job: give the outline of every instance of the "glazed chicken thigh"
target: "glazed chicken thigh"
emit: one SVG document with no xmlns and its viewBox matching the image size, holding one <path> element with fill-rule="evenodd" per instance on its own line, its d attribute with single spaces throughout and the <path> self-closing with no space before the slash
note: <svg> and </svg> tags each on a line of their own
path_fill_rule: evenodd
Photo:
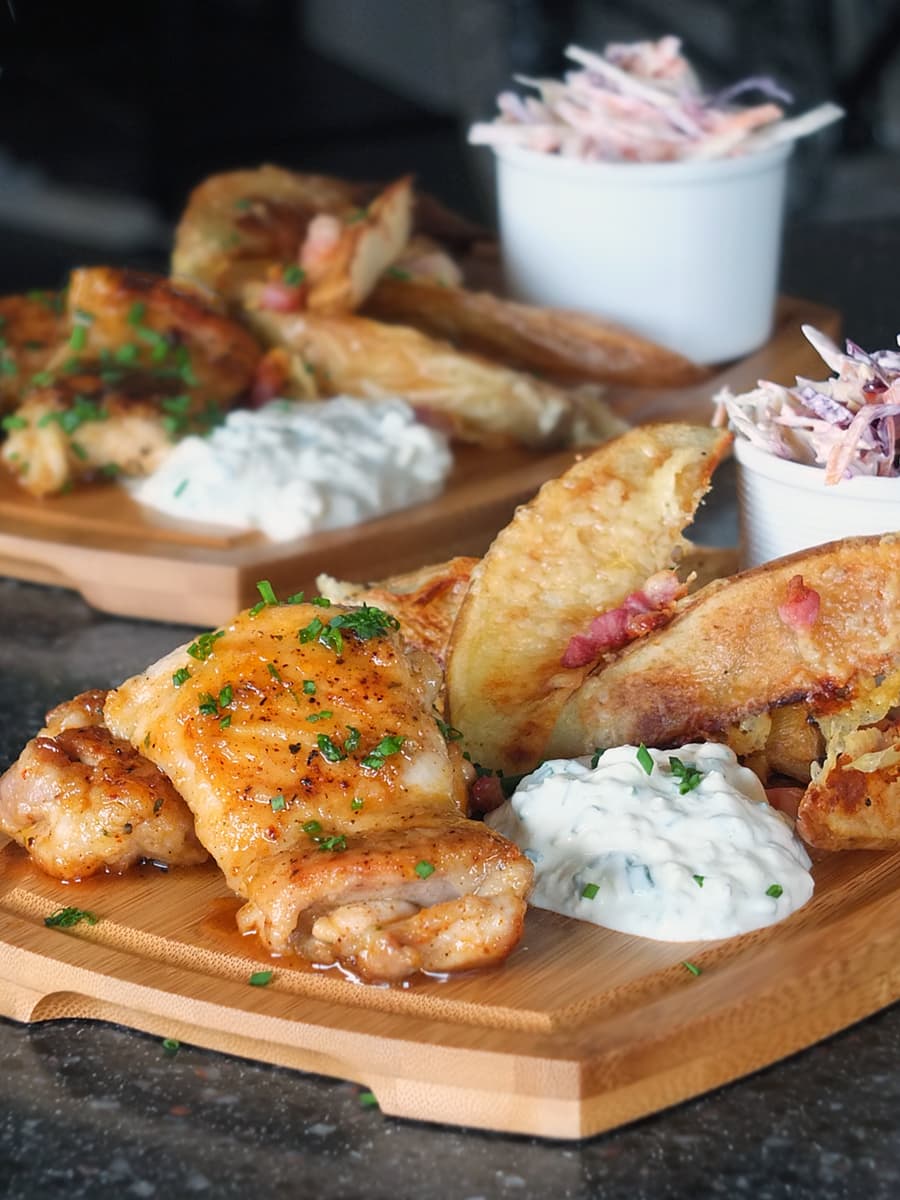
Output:
<svg viewBox="0 0 900 1200">
<path fill-rule="evenodd" d="M 464 814 L 465 789 L 461 758 L 433 709 L 439 686 L 439 670 L 427 654 L 405 650 L 394 618 L 376 608 L 335 606 L 323 603 L 263 603 L 238 616 L 234 622 L 169 655 L 109 695 L 104 714 L 115 735 L 127 739 L 166 773 L 194 813 L 198 836 L 222 868 L 229 886 L 247 901 L 237 919 L 242 930 L 256 930 L 265 946 L 278 954 L 294 949 L 318 964 L 341 963 L 365 979 L 399 979 L 419 970 L 442 972 L 485 965 L 505 957 L 520 938 L 533 867 L 514 845 Z"/>
<path fill-rule="evenodd" d="M 168 865 L 195 865 L 208 858 L 194 833 L 192 815 L 166 777 L 127 742 L 116 739 L 104 725 L 102 711 L 106 692 L 93 689 L 55 707 L 47 714 L 45 728 L 25 746 L 18 760 L 0 778 L 0 831 L 24 846 L 41 869 L 58 878 L 77 880 L 104 870 L 119 872 L 143 858 Z"/>
</svg>

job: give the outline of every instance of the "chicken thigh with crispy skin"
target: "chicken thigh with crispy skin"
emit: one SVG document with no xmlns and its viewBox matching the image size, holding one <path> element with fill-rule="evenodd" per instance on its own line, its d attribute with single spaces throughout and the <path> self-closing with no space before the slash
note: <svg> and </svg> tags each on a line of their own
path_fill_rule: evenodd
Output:
<svg viewBox="0 0 900 1200">
<path fill-rule="evenodd" d="M 278 954 L 294 949 L 318 964 L 341 963 L 366 979 L 399 979 L 419 970 L 442 972 L 487 965 L 506 957 L 520 938 L 533 867 L 514 845 L 464 814 L 465 790 L 461 759 L 433 710 L 440 674 L 429 656 L 404 650 L 395 619 L 377 609 L 297 603 L 257 605 L 227 626 L 168 656 L 108 695 L 105 718 L 116 736 L 127 738 L 167 774 L 194 812 L 198 837 L 218 861 L 229 885 L 247 901 L 237 920 L 244 931 L 256 929 L 265 945 Z"/>
<path fill-rule="evenodd" d="M 35 863 L 50 875 L 71 881 L 105 870 L 119 872 L 143 858 L 168 865 L 195 865 L 208 857 L 194 834 L 192 815 L 165 776 L 128 743 L 112 736 L 102 720 L 105 692 L 94 689 L 57 706 L 47 714 L 45 728 L 25 746 L 18 760 L 0 778 L 0 830 L 28 850 Z"/>
</svg>

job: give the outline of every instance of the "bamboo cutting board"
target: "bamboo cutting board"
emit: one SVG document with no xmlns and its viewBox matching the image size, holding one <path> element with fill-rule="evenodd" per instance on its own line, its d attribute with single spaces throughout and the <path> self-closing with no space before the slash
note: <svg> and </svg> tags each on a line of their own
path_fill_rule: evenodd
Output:
<svg viewBox="0 0 900 1200">
<path fill-rule="evenodd" d="M 16 846 L 0 850 L 0 1013 L 19 1022 L 78 1016 L 113 1021 L 161 1036 L 370 1086 L 385 1113 L 407 1118 L 557 1138 L 585 1137 L 659 1110 L 778 1060 L 856 1021 L 900 997 L 900 961 L 895 950 L 900 921 L 900 854 L 851 853 L 831 855 L 815 865 L 816 893 L 807 906 L 782 924 L 728 941 L 702 944 L 657 943 L 616 933 L 531 909 L 521 945 L 504 966 L 454 979 L 422 981 L 407 988 L 378 988 L 355 983 L 337 972 L 269 958 L 234 931 L 236 904 L 214 867 L 163 872 L 144 866 L 125 876 L 65 886 L 36 871 Z M 44 926 L 44 918 L 66 904 L 88 909 L 100 919 L 65 931 Z M 249 977 L 263 965 L 275 971 L 268 987 L 250 986 Z"/>
<path fill-rule="evenodd" d="M 354 527 L 281 543 L 216 527 L 178 522 L 137 505 L 120 489 L 106 483 L 84 488 L 71 495 L 39 501 L 23 492 L 6 472 L 0 470 L 0 573 L 23 579 L 75 588 L 97 609 L 123 615 L 194 624 L 219 624 L 256 599 L 255 582 L 266 577 L 280 590 L 311 589 L 319 572 L 359 581 L 380 578 L 459 554 L 481 555 L 518 505 L 530 498 L 543 482 L 561 473 L 573 461 L 574 451 L 540 453 L 517 449 L 495 451 L 460 446 L 452 476 L 444 493 L 432 502 Z M 631 423 L 658 420 L 710 421 L 712 395 L 724 385 L 743 391 L 763 377 L 791 383 L 796 375 L 822 372 L 821 361 L 802 336 L 800 327 L 805 321 L 835 337 L 841 324 L 836 311 L 807 301 L 783 298 L 771 340 L 756 353 L 711 375 L 706 383 L 669 391 L 610 389 L 609 401 Z"/>
</svg>

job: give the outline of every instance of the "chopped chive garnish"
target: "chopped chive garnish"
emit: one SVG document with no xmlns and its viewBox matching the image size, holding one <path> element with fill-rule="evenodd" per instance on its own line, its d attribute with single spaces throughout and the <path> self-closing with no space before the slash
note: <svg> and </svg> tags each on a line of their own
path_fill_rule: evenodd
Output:
<svg viewBox="0 0 900 1200">
<path fill-rule="evenodd" d="M 460 740 L 463 736 L 462 731 L 448 724 L 439 717 L 434 718 L 440 732 L 446 741 Z"/>
<path fill-rule="evenodd" d="M 23 429 L 28 427 L 28 421 L 24 418 L 15 414 L 5 416 L 0 423 L 4 431 L 11 432 L 11 431 Z"/>
<path fill-rule="evenodd" d="M 220 691 L 218 699 L 218 703 L 219 707 L 227 707 L 231 702 L 233 698 L 233 688 L 230 684 L 224 686 Z"/>
<path fill-rule="evenodd" d="M 161 1041 L 162 1049 L 168 1054 L 173 1054 L 177 1053 L 180 1047 L 180 1043 L 177 1039 L 171 1038 L 166 1038 Z"/>
<path fill-rule="evenodd" d="M 591 882 L 584 885 L 581 894 L 582 898 L 593 900 L 599 892 L 599 885 Z"/>
<path fill-rule="evenodd" d="M 369 1090 L 366 1090 L 359 1093 L 359 1102 L 362 1107 L 378 1107 L 378 1102 L 373 1092 Z"/>
<path fill-rule="evenodd" d="M 138 325 L 144 318 L 146 311 L 146 306 L 144 302 L 138 301 L 133 303 L 129 311 L 127 318 L 128 323 L 134 326 Z"/>
<path fill-rule="evenodd" d="M 702 888 L 704 884 L 705 876 L 697 874 L 694 874 L 692 877 L 697 886 Z"/>
<path fill-rule="evenodd" d="M 644 743 L 641 743 L 636 753 L 636 760 L 648 776 L 652 773 L 654 763 L 652 757 Z"/>
<path fill-rule="evenodd" d="M 349 753 L 355 751 L 359 746 L 361 739 L 361 732 L 355 727 L 347 726 L 348 731 L 348 735 L 344 743 L 344 749 Z"/>
<path fill-rule="evenodd" d="M 687 969 L 694 977 L 698 976 L 702 974 L 702 969 L 691 962 L 687 961 L 684 961 L 680 964 Z"/>
<path fill-rule="evenodd" d="M 344 851 L 348 848 L 345 835 L 336 835 L 320 840 L 318 847 L 320 851 L 328 851 L 339 852 Z"/>
<path fill-rule="evenodd" d="M 188 654 L 199 661 L 204 661 L 210 657 L 213 652 L 215 641 L 223 637 L 225 632 L 224 630 L 206 632 L 200 635 L 195 642 L 188 646 L 187 651 Z"/>
<path fill-rule="evenodd" d="M 415 866 L 415 872 L 420 878 L 425 879 L 435 872 L 435 868 L 431 863 L 421 859 Z"/>
<path fill-rule="evenodd" d="M 270 805 L 273 812 L 278 812 L 284 810 L 286 806 L 286 802 L 284 796 L 279 794 L 270 798 Z"/>
<path fill-rule="evenodd" d="M 776 883 L 769 886 L 766 891 L 766 895 L 773 898 L 779 898 L 783 893 L 783 887 Z"/>
<path fill-rule="evenodd" d="M 310 820 L 303 824 L 302 831 L 310 835 L 313 835 L 321 832 L 321 824 L 316 820 Z"/>
<path fill-rule="evenodd" d="M 701 782 L 703 777 L 702 772 L 696 768 L 685 764 L 678 758 L 674 756 L 669 756 L 669 764 L 673 776 L 680 781 L 679 793 L 684 795 L 697 788 Z"/>
<path fill-rule="evenodd" d="M 303 692 L 308 695 L 312 695 L 316 693 L 316 683 L 312 680 L 305 680 L 303 683 Z"/>
<path fill-rule="evenodd" d="M 303 644 L 310 642 L 319 636 L 324 627 L 323 623 L 317 616 L 298 632 L 299 641 Z"/>
<path fill-rule="evenodd" d="M 387 270 L 386 274 L 390 277 L 399 280 L 406 281 L 412 277 L 409 272 L 397 267 L 392 267 Z"/>
<path fill-rule="evenodd" d="M 288 604 L 299 604 L 304 602 L 305 596 L 304 590 L 290 595 L 285 602 Z"/>
<path fill-rule="evenodd" d="M 276 681 L 281 682 L 281 676 L 277 668 L 274 663 L 269 662 L 267 665 L 267 670 L 270 676 Z"/>
<path fill-rule="evenodd" d="M 238 211 L 247 211 L 251 206 L 251 200 L 245 197 L 237 199 L 234 203 L 234 208 Z"/>
<path fill-rule="evenodd" d="M 310 722 L 318 722 L 316 721 L 331 719 L 333 715 L 332 710 L 319 710 L 319 711 L 308 714 L 306 720 Z"/>
<path fill-rule="evenodd" d="M 271 970 L 262 970 L 251 974 L 248 981 L 251 986 L 258 987 L 266 987 L 272 980 L 275 972 Z"/>
<path fill-rule="evenodd" d="M 317 744 L 320 752 L 326 760 L 333 763 L 341 761 L 347 757 L 346 753 L 336 745 L 328 735 L 322 734 L 317 735 Z"/>
<path fill-rule="evenodd" d="M 359 797 L 355 797 L 351 802 L 351 807 L 352 811 L 357 812 L 363 808 L 364 804 L 364 800 Z"/>
<path fill-rule="evenodd" d="M 591 769 L 596 769 L 600 760 L 604 753 L 604 749 L 600 748 L 596 748 L 593 753 L 590 762 Z"/>
<path fill-rule="evenodd" d="M 266 601 L 260 600 L 249 609 L 249 617 L 256 617 L 266 606 Z"/>
<path fill-rule="evenodd" d="M 77 324 L 73 329 L 69 339 L 69 345 L 71 349 L 77 353 L 84 349 L 87 341 L 87 330 L 85 326 L 81 324 Z"/>
<path fill-rule="evenodd" d="M 264 605 L 273 606 L 277 605 L 278 601 L 270 581 L 266 580 L 257 581 L 256 587 L 263 601 Z"/>
<path fill-rule="evenodd" d="M 201 693 L 198 704 L 198 709 L 201 714 L 210 716 L 214 716 L 218 715 L 218 706 L 215 698 L 209 693 Z"/>
<path fill-rule="evenodd" d="M 305 273 L 299 265 L 292 264 L 285 267 L 282 274 L 283 281 L 289 286 L 296 287 L 304 280 Z"/>
<path fill-rule="evenodd" d="M 375 771 L 380 770 L 384 765 L 385 759 L 389 756 L 399 752 L 405 740 L 403 735 L 384 737 L 373 750 L 361 760 L 361 765 Z"/>
<path fill-rule="evenodd" d="M 231 714 L 227 714 L 221 718 L 219 722 L 221 728 L 226 729 L 230 727 L 232 720 Z"/>
<path fill-rule="evenodd" d="M 319 607 L 330 607 L 332 602 L 329 598 L 322 596 L 318 596 L 311 598 L 310 603 Z"/>
<path fill-rule="evenodd" d="M 48 371 L 42 371 L 33 375 L 31 381 L 34 386 L 41 387 L 49 386 L 53 383 L 54 379 L 52 372 Z"/>
<path fill-rule="evenodd" d="M 90 911 L 80 909 L 74 906 L 67 906 L 57 910 L 52 914 L 44 919 L 45 926 L 49 927 L 68 928 L 83 922 L 93 926 L 97 923 L 99 918 Z"/>
<path fill-rule="evenodd" d="M 187 667 L 181 667 L 172 676 L 173 685 L 177 688 L 182 686 L 190 677 L 190 671 Z"/>
<path fill-rule="evenodd" d="M 189 481 L 186 477 L 178 485 L 173 492 L 173 496 L 177 498 L 183 494 L 188 485 Z"/>
</svg>

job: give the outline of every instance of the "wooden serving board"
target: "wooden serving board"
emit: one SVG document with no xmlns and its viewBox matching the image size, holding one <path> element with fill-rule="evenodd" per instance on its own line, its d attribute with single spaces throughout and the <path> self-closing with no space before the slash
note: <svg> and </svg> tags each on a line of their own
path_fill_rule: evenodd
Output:
<svg viewBox="0 0 900 1200">
<path fill-rule="evenodd" d="M 0 573 L 23 579 L 75 588 L 96 608 L 117 614 L 193 624 L 220 624 L 256 598 L 255 582 L 264 577 L 288 592 L 311 587 L 320 572 L 354 580 L 376 579 L 460 554 L 482 554 L 519 505 L 531 497 L 544 481 L 561 473 L 573 461 L 574 451 L 539 453 L 520 450 L 489 451 L 460 446 L 449 485 L 437 500 L 351 528 L 279 543 L 217 527 L 175 521 L 141 507 L 115 485 L 99 484 L 66 496 L 39 501 L 23 492 L 6 472 L 0 471 Z M 806 321 L 835 336 L 841 323 L 836 311 L 804 300 L 782 299 L 771 341 L 752 355 L 711 374 L 705 383 L 671 391 L 610 389 L 609 403 L 632 423 L 657 420 L 710 421 L 712 395 L 724 385 L 743 391 L 764 377 L 791 383 L 797 374 L 822 372 L 822 363 L 803 337 L 799 327 Z"/>
<path fill-rule="evenodd" d="M 900 961 L 895 950 L 900 921 L 900 854 L 851 853 L 831 855 L 815 865 L 816 890 L 811 903 L 783 923 L 739 938 L 704 944 L 659 943 L 627 936 L 531 909 L 522 943 L 504 966 L 454 979 L 423 981 L 403 989 L 356 984 L 334 969 L 314 970 L 296 961 L 270 959 L 234 930 L 236 904 L 214 867 L 163 872 L 145 866 L 121 878 L 108 877 L 66 886 L 38 873 L 17 846 L 0 850 L 0 1014 L 25 1023 L 65 1017 L 104 1019 L 180 1041 L 360 1083 L 372 1089 L 384 1113 L 402 1117 L 557 1138 L 580 1138 L 629 1122 L 756 1070 L 845 1027 L 900 997 Z M 45 927 L 44 918 L 67 904 L 91 910 L 100 920 L 65 930 Z M 250 986 L 249 978 L 262 964 L 275 971 L 268 987 Z"/>
</svg>

